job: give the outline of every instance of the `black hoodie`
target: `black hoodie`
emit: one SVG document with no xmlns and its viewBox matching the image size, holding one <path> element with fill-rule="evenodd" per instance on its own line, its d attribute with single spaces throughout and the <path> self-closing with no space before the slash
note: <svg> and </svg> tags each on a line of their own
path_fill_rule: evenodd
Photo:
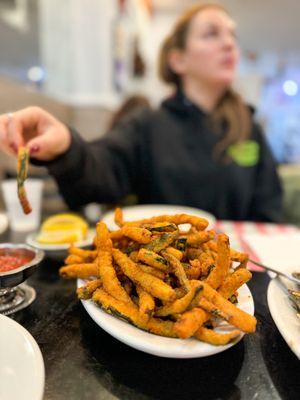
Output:
<svg viewBox="0 0 300 400">
<path fill-rule="evenodd" d="M 252 122 L 251 144 L 257 150 L 256 159 L 251 158 L 250 163 L 239 162 L 239 157 L 233 157 L 233 161 L 229 163 L 215 162 L 211 154 L 219 138 L 208 123 L 208 115 L 189 102 L 182 94 L 178 93 L 173 97 L 164 101 L 159 109 L 155 111 L 146 110 L 122 123 L 104 137 L 94 142 L 87 143 L 72 129 L 72 142 L 68 152 L 46 165 L 58 184 L 61 193 L 70 207 L 75 208 L 90 202 L 109 203 L 117 203 L 128 194 L 137 194 L 140 203 L 153 203 L 183 205 L 195 207 L 209 211 L 219 219 L 270 221 L 281 222 L 281 188 L 272 156 L 258 125 Z"/>
</svg>

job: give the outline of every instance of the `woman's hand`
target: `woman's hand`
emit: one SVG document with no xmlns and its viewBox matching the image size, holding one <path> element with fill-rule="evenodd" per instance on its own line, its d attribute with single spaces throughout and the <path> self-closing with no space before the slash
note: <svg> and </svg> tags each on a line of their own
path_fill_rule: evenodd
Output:
<svg viewBox="0 0 300 400">
<path fill-rule="evenodd" d="M 43 161 L 51 161 L 68 150 L 71 142 L 71 135 L 67 127 L 43 109 L 38 107 L 30 107 L 8 114 L 0 115 L 0 149 L 11 155 L 17 156 L 19 146 L 25 146 L 29 148 L 31 157 Z"/>
</svg>

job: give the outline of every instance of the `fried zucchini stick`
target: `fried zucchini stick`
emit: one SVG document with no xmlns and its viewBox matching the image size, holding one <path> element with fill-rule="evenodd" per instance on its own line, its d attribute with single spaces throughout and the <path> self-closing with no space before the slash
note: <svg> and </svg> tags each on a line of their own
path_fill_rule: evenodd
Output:
<svg viewBox="0 0 300 400">
<path fill-rule="evenodd" d="M 116 231 L 111 232 L 110 234 L 110 238 L 115 241 L 120 241 L 123 237 L 127 237 L 137 242 L 142 244 L 146 244 L 150 242 L 151 241 L 152 233 L 148 230 L 147 229 L 134 226 L 130 226 L 127 222 L 122 228 Z"/>
<path fill-rule="evenodd" d="M 191 290 L 184 296 L 179 299 L 175 300 L 173 303 L 169 303 L 157 309 L 155 313 L 156 316 L 164 317 L 170 315 L 179 314 L 187 310 L 194 297 L 198 295 L 198 293 L 197 289 L 200 285 L 200 281 L 191 281 Z"/>
<path fill-rule="evenodd" d="M 141 317 L 145 319 L 148 323 L 149 320 L 152 316 L 154 311 L 155 305 L 155 303 L 153 297 L 140 286 L 138 285 L 137 284 L 136 288 L 139 299 L 139 312 Z"/>
<path fill-rule="evenodd" d="M 248 314 L 235 306 L 229 301 L 227 300 L 220 294 L 206 283 L 201 281 L 201 285 L 203 286 L 203 290 L 200 294 L 212 303 L 219 309 L 223 312 L 228 315 L 228 322 L 232 325 L 245 332 L 248 333 L 254 332 L 256 327 L 256 319 L 253 315 Z"/>
<path fill-rule="evenodd" d="M 245 253 L 239 252 L 233 249 L 230 249 L 230 257 L 232 261 L 240 262 L 240 267 L 244 267 L 244 269 L 247 265 L 248 259 L 248 255 Z M 214 241 L 209 241 L 203 246 L 206 246 L 212 251 L 215 253 L 218 251 L 217 247 L 217 243 Z"/>
<path fill-rule="evenodd" d="M 173 241 L 177 238 L 178 234 L 178 231 L 175 232 L 162 234 L 161 236 L 153 240 L 145 246 L 145 249 L 158 253 L 162 250 L 171 245 Z"/>
<path fill-rule="evenodd" d="M 201 276 L 206 278 L 215 267 L 215 262 L 213 258 L 208 254 L 204 252 L 200 255 L 199 261 L 200 259 L 201 269 Z"/>
<path fill-rule="evenodd" d="M 151 241 L 152 233 L 148 230 L 144 228 L 136 227 L 132 226 L 128 226 L 125 224 L 122 228 L 121 230 L 124 236 L 128 237 L 137 242 L 142 244 L 146 244 L 150 242 Z"/>
<path fill-rule="evenodd" d="M 98 267 L 96 263 L 89 263 L 85 264 L 75 264 L 61 267 L 59 270 L 60 276 L 67 279 L 76 279 L 78 278 L 85 279 L 89 278 L 93 276 L 98 277 L 99 275 L 99 271 Z"/>
<path fill-rule="evenodd" d="M 190 260 L 190 264 L 184 264 L 186 274 L 189 280 L 190 279 L 197 279 L 200 277 L 202 270 L 200 261 L 197 259 L 193 260 Z"/>
<path fill-rule="evenodd" d="M 27 214 L 31 213 L 32 209 L 30 204 L 28 200 L 25 188 L 24 183 L 27 178 L 28 171 L 29 155 L 29 149 L 22 146 L 20 146 L 18 151 L 17 172 L 17 184 L 18 196 L 24 213 Z"/>
<path fill-rule="evenodd" d="M 241 332 L 237 330 L 233 330 L 232 332 L 226 333 L 219 333 L 212 330 L 204 327 L 201 327 L 195 332 L 194 337 L 201 341 L 209 343 L 215 345 L 225 345 L 239 336 Z"/>
<path fill-rule="evenodd" d="M 99 252 L 100 250 L 107 251 L 111 252 L 113 246 L 109 231 L 105 223 L 103 222 L 98 222 L 96 226 L 96 240 L 98 251 Z"/>
<path fill-rule="evenodd" d="M 103 287 L 109 294 L 118 299 L 124 302 L 132 302 L 130 297 L 122 286 L 118 278 L 114 267 L 112 263 L 112 243 L 107 226 L 103 222 L 99 222 L 97 225 L 96 233 L 97 231 L 97 241 L 99 248 L 98 252 L 97 263 L 99 270 L 99 276 L 103 283 Z"/>
<path fill-rule="evenodd" d="M 179 250 L 173 247 L 167 247 L 166 250 L 167 253 L 171 254 L 175 257 L 180 261 L 181 261 L 183 257 L 183 253 Z"/>
<path fill-rule="evenodd" d="M 209 314 L 205 311 L 199 308 L 193 308 L 191 311 L 187 311 L 180 315 L 174 326 L 174 330 L 177 336 L 181 338 L 181 339 L 185 339 L 190 337 L 194 335 L 197 330 L 210 318 Z"/>
<path fill-rule="evenodd" d="M 89 281 L 84 285 L 78 288 L 77 287 L 77 292 L 78 298 L 86 300 L 86 299 L 90 299 L 97 288 L 99 288 L 102 284 L 102 283 L 101 279 L 97 279 L 95 280 Z"/>
<path fill-rule="evenodd" d="M 68 251 L 70 255 L 76 255 L 83 258 L 85 260 L 89 259 L 93 260 L 96 258 L 97 254 L 97 250 L 87 250 L 79 248 L 73 245 L 71 245 Z"/>
<path fill-rule="evenodd" d="M 124 302 L 132 302 L 130 297 L 122 286 L 118 278 L 115 270 L 112 264 L 112 254 L 107 251 L 102 251 L 100 250 L 98 255 L 97 262 L 99 270 L 99 276 L 103 283 L 103 287 L 109 294 L 118 299 Z"/>
<path fill-rule="evenodd" d="M 66 265 L 79 264 L 84 263 L 85 261 L 82 257 L 75 255 L 72 254 L 68 255 L 66 259 L 64 261 Z"/>
<path fill-rule="evenodd" d="M 141 225 L 141 227 L 145 228 L 152 232 L 173 232 L 178 230 L 177 226 L 175 224 L 167 222 L 157 222 L 159 223 L 145 224 Z"/>
<path fill-rule="evenodd" d="M 238 288 L 251 279 L 252 275 L 250 271 L 249 271 L 245 268 L 239 268 L 225 278 L 218 290 L 218 291 L 224 298 L 228 299 L 236 292 Z"/>
<path fill-rule="evenodd" d="M 168 262 L 173 272 L 179 281 L 180 285 L 183 286 L 187 293 L 190 291 L 191 285 L 190 287 L 190 282 L 187 277 L 184 269 L 181 263 L 177 258 L 165 251 L 162 251 L 162 254 L 164 257 Z"/>
<path fill-rule="evenodd" d="M 149 293 L 153 296 L 162 300 L 167 301 L 171 301 L 176 298 L 176 294 L 174 290 L 168 285 L 159 279 L 152 275 L 146 273 L 141 270 L 134 262 L 118 249 L 113 249 L 112 251 L 115 262 L 119 265 L 125 275 L 127 275 L 132 281 L 141 286 Z"/>
<path fill-rule="evenodd" d="M 122 209 L 118 207 L 118 208 L 115 209 L 114 218 L 114 222 L 120 227 L 122 227 L 124 223 L 123 214 L 123 213 Z"/>
<path fill-rule="evenodd" d="M 199 301 L 198 304 L 200 307 L 209 313 L 214 317 L 223 319 L 228 322 L 229 318 L 230 317 L 218 308 L 212 303 L 206 299 L 202 297 Z"/>
<path fill-rule="evenodd" d="M 144 272 L 152 275 L 162 280 L 164 280 L 166 276 L 166 275 L 167 274 L 162 271 L 150 266 L 138 263 L 137 262 L 137 266 Z"/>
<path fill-rule="evenodd" d="M 141 248 L 138 253 L 138 260 L 143 262 L 148 265 L 158 269 L 162 271 L 167 272 L 169 271 L 168 263 L 166 259 L 162 257 L 158 254 L 150 250 L 144 249 L 146 248 Z"/>
<path fill-rule="evenodd" d="M 127 224 L 138 226 L 142 224 L 150 223 L 163 222 L 168 222 L 173 223 L 177 225 L 184 224 L 190 224 L 200 231 L 206 229 L 208 225 L 208 221 L 206 219 L 190 215 L 184 214 L 177 214 L 173 215 L 165 215 L 157 216 L 132 222 L 130 222 Z"/>
<path fill-rule="evenodd" d="M 231 263 L 230 254 L 229 239 L 227 235 L 223 234 L 219 234 L 217 241 L 217 252 L 216 267 L 211 271 L 206 280 L 206 283 L 212 287 L 212 288 L 217 289 L 221 284 L 225 277 L 228 275 Z"/>
<path fill-rule="evenodd" d="M 114 298 L 102 289 L 97 289 L 94 293 L 93 300 L 109 313 L 121 318 L 142 329 L 161 336 L 176 337 L 173 327 L 174 327 L 174 323 L 170 321 L 163 321 L 157 318 L 152 318 L 147 322 L 141 317 L 138 308 L 133 304 L 126 304 Z"/>
<path fill-rule="evenodd" d="M 199 232 L 187 235 L 187 244 L 192 247 L 197 247 L 206 242 L 215 238 L 215 232 L 213 231 L 202 231 L 200 232 Z"/>
</svg>

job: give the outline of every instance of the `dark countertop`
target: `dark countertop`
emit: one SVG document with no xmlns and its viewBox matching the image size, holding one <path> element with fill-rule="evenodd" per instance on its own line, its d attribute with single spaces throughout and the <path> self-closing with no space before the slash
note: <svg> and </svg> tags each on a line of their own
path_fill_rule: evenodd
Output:
<svg viewBox="0 0 300 400">
<path fill-rule="evenodd" d="M 107 400 L 120 399 L 124 400 L 169 399 L 175 400 L 186 399 L 264 399 L 300 399 L 300 362 L 285 343 L 271 318 L 267 305 L 266 295 L 269 278 L 265 273 L 254 273 L 249 286 L 254 297 L 256 314 L 258 321 L 257 333 L 246 335 L 241 342 L 224 352 L 206 358 L 192 359 L 171 359 L 161 358 L 137 351 L 116 340 L 104 331 L 92 320 L 76 297 L 75 282 L 62 280 L 58 275 L 59 262 L 45 259 L 35 274 L 27 282 L 37 291 L 37 297 L 33 304 L 11 316 L 31 333 L 39 345 L 44 358 L 46 374 L 45 400 Z M 7 234 L 0 236 L 1 242 L 8 238 Z"/>
</svg>

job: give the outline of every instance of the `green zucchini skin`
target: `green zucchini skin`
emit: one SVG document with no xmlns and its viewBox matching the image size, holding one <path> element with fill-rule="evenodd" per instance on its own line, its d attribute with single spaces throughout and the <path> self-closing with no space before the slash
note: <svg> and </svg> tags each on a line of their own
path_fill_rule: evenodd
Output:
<svg viewBox="0 0 300 400">
<path fill-rule="evenodd" d="M 166 233 L 162 234 L 159 238 L 155 239 L 149 243 L 145 246 L 145 249 L 153 251 L 157 253 L 169 246 L 177 237 L 178 235 L 178 231 L 177 231 L 173 233 Z"/>
<path fill-rule="evenodd" d="M 28 200 L 26 192 L 24 185 L 24 183 L 27 177 L 28 172 L 29 154 L 29 150 L 24 147 L 20 147 L 18 155 L 17 176 L 18 196 L 23 210 L 25 214 L 29 214 L 32 210 L 32 209 Z"/>
</svg>

